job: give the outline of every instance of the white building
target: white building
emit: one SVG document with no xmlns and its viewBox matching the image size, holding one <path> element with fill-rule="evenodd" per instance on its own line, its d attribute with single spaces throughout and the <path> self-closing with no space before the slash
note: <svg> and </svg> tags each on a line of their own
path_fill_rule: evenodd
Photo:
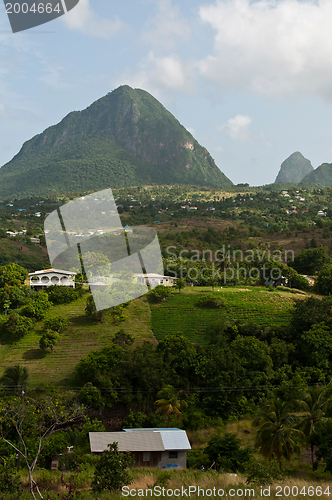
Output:
<svg viewBox="0 0 332 500">
<path fill-rule="evenodd" d="M 168 276 L 164 276 L 159 274 L 149 273 L 151 274 L 145 274 L 137 275 L 137 284 L 145 284 L 149 286 L 154 287 L 158 285 L 169 286 L 173 286 L 175 278 L 173 277 Z"/>
<path fill-rule="evenodd" d="M 90 448 L 92 453 L 101 453 L 109 448 L 107 447 L 115 441 L 118 445 L 118 451 L 123 452 L 130 451 L 135 459 L 135 467 L 141 467 L 146 466 L 166 468 L 186 468 L 187 452 L 191 447 L 185 430 L 174 428 L 153 428 L 151 429 L 124 429 L 125 432 L 89 432 Z"/>
<path fill-rule="evenodd" d="M 54 269 L 50 269 L 48 270 L 43 270 L 37 271 L 33 273 L 29 273 L 30 281 L 30 288 L 36 291 L 44 290 L 43 289 L 53 285 L 64 286 L 69 286 L 75 288 L 75 281 L 74 281 L 76 273 L 62 270 Z"/>
</svg>

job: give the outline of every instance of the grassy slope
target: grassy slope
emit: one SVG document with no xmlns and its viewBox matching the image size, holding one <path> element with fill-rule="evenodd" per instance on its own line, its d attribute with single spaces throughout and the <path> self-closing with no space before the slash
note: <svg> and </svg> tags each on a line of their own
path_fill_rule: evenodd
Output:
<svg viewBox="0 0 332 500">
<path fill-rule="evenodd" d="M 14 344 L 1 342 L 0 349 L 0 374 L 8 366 L 18 363 L 27 366 L 31 375 L 31 384 L 35 385 L 53 383 L 58 385 L 67 382 L 79 360 L 93 350 L 99 349 L 109 344 L 115 333 L 122 328 L 134 335 L 137 343 L 154 338 L 150 328 L 150 310 L 146 298 L 139 298 L 128 307 L 126 320 L 119 325 L 112 324 L 111 320 L 107 315 L 103 323 L 92 321 L 85 316 L 84 312 L 87 294 L 81 298 L 68 305 L 54 306 L 48 313 L 46 317 L 59 316 L 67 318 L 70 322 L 70 326 L 62 334 L 61 343 L 54 348 L 54 353 L 44 354 L 39 348 L 40 330 L 42 322 L 38 323 L 35 330 Z"/>
<path fill-rule="evenodd" d="M 0 342 L 0 374 L 8 366 L 19 363 L 27 366 L 31 374 L 31 385 L 54 384 L 58 385 L 69 383 L 73 371 L 79 360 L 93 350 L 97 350 L 109 345 L 115 333 L 122 328 L 133 335 L 136 340 L 135 345 L 147 340 L 154 342 L 153 332 L 159 341 L 167 334 L 181 332 L 193 341 L 203 344 L 205 327 L 216 321 L 222 315 L 219 310 L 204 310 L 197 308 L 194 304 L 201 292 L 207 292 L 207 288 L 185 288 L 185 293 L 174 292 L 163 304 L 150 306 L 145 296 L 130 303 L 126 311 L 126 320 L 118 325 L 113 324 L 110 317 L 106 315 L 102 324 L 88 319 L 84 312 L 87 294 L 69 305 L 54 306 L 45 317 L 59 316 L 67 318 L 71 324 L 62 334 L 61 343 L 54 348 L 54 353 L 43 353 L 39 348 L 39 341 L 43 321 L 38 323 L 35 330 L 17 342 L 12 344 L 3 337 Z M 306 295 L 291 294 L 286 292 L 269 292 L 262 288 L 242 288 L 231 287 L 215 293 L 225 299 L 227 317 L 232 322 L 239 320 L 243 322 L 251 320 L 262 326 L 281 325 L 286 326 L 290 318 L 289 312 L 295 298 L 302 298 Z"/>
<path fill-rule="evenodd" d="M 173 294 L 165 303 L 152 306 L 152 328 L 157 339 L 161 340 L 165 335 L 176 332 L 181 332 L 191 340 L 203 344 L 205 343 L 204 334 L 206 327 L 222 318 L 225 313 L 227 318 L 230 322 L 240 321 L 245 322 L 253 322 L 263 327 L 272 326 L 286 326 L 290 319 L 290 310 L 296 298 L 304 296 L 285 292 L 269 292 L 264 288 L 238 287 L 221 289 L 214 292 L 216 296 L 225 298 L 225 308 L 218 310 L 208 309 L 204 310 L 195 306 L 197 296 L 194 288 L 192 293 Z M 191 291 L 187 287 L 186 292 Z"/>
</svg>

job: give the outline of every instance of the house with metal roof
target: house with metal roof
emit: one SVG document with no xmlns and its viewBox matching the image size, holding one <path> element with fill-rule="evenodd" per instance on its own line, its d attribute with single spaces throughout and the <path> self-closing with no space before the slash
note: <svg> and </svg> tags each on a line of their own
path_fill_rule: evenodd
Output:
<svg viewBox="0 0 332 500">
<path fill-rule="evenodd" d="M 185 430 L 170 428 L 162 429 L 156 428 L 154 429 L 128 429 L 118 432 L 89 432 L 90 448 L 92 453 L 101 453 L 106 450 L 111 443 L 117 442 L 119 451 L 124 452 L 126 451 L 131 452 L 135 459 L 135 467 L 151 466 L 152 467 L 160 467 L 165 469 L 180 468 L 186 468 L 187 456 L 187 452 L 191 447 Z"/>
</svg>

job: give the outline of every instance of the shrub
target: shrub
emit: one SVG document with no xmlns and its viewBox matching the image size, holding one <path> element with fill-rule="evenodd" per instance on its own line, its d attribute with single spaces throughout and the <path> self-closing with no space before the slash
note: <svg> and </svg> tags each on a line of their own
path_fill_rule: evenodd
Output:
<svg viewBox="0 0 332 500">
<path fill-rule="evenodd" d="M 165 301 L 165 300 L 171 293 L 171 289 L 162 285 L 158 285 L 152 290 L 148 293 L 148 297 L 151 302 L 154 303 L 159 303 Z"/>
<path fill-rule="evenodd" d="M 86 405 L 95 409 L 100 409 L 103 405 L 102 397 L 101 393 L 98 388 L 94 386 L 91 382 L 87 382 L 82 388 L 80 391 L 79 395 L 79 399 L 82 404 Z"/>
<path fill-rule="evenodd" d="M 4 325 L 5 330 L 14 338 L 20 338 L 29 333 L 33 328 L 33 321 L 29 318 L 20 315 L 16 313 L 13 313 L 9 315 L 8 319 Z"/>
<path fill-rule="evenodd" d="M 96 466 L 93 480 L 91 484 L 93 492 L 101 492 L 105 490 L 112 492 L 120 489 L 124 486 L 130 484 L 132 481 L 132 477 L 130 473 L 126 468 L 134 466 L 134 460 L 132 456 L 129 452 L 124 452 L 122 453 L 118 452 L 118 444 L 114 442 L 109 445 L 109 450 L 103 452 Z"/>
<path fill-rule="evenodd" d="M 54 317 L 45 321 L 43 326 L 44 330 L 52 330 L 59 333 L 65 329 L 69 324 L 69 323 L 66 319 L 59 317 Z"/>
<path fill-rule="evenodd" d="M 27 304 L 22 309 L 22 314 L 27 317 L 34 318 L 37 320 L 41 320 L 44 316 L 47 310 L 53 304 L 49 301 L 49 297 L 46 292 L 40 291 L 33 294 L 32 298 L 28 300 Z"/>
<path fill-rule="evenodd" d="M 224 307 L 225 303 L 223 299 L 215 296 L 213 294 L 209 294 L 201 297 L 196 301 L 196 306 L 203 308 L 220 309 L 220 308 Z"/>
<path fill-rule="evenodd" d="M 70 286 L 62 286 L 52 285 L 46 289 L 50 300 L 55 304 L 67 304 L 74 301 L 78 299 L 80 295 L 80 291 L 75 289 Z"/>
<path fill-rule="evenodd" d="M 8 461 L 4 461 L 0 466 L 0 493 L 8 493 L 17 495 L 19 494 L 20 486 L 21 481 L 19 475 L 16 473 L 14 464 Z"/>
<path fill-rule="evenodd" d="M 211 463 L 216 462 L 216 467 L 224 472 L 244 472 L 245 468 L 245 463 L 249 461 L 251 451 L 248 447 L 244 449 L 240 447 L 241 441 L 233 434 L 227 433 L 222 437 L 216 434 L 212 435 L 208 442 L 208 444 L 204 451 L 207 455 Z"/>
<path fill-rule="evenodd" d="M 122 329 L 117 332 L 112 340 L 113 343 L 119 345 L 119 346 L 124 348 L 133 344 L 134 342 L 134 337 Z"/>
<path fill-rule="evenodd" d="M 54 331 L 50 329 L 47 329 L 42 335 L 40 339 L 39 345 L 40 349 L 45 350 L 50 349 L 53 353 L 53 347 L 60 342 L 60 337 L 59 333 Z"/>
</svg>

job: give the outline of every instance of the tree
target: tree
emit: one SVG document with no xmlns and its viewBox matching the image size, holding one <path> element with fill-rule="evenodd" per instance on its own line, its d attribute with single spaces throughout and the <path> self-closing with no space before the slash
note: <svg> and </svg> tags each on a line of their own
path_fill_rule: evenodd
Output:
<svg viewBox="0 0 332 500">
<path fill-rule="evenodd" d="M 300 416 L 300 420 L 299 427 L 306 436 L 311 448 L 311 455 L 312 465 L 314 469 L 314 444 L 312 440 L 316 425 L 322 418 L 324 416 L 326 407 L 330 403 L 332 398 L 330 396 L 331 391 L 330 388 L 322 387 L 309 387 L 306 393 L 299 402 L 299 406 L 303 413 Z"/>
<path fill-rule="evenodd" d="M 317 279 L 315 283 L 315 288 L 320 294 L 325 295 L 331 295 L 332 293 L 332 267 L 330 264 L 326 264 L 321 270 L 318 275 Z"/>
<path fill-rule="evenodd" d="M 21 366 L 17 364 L 17 365 L 11 367 L 7 367 L 3 375 L 0 380 L 0 383 L 10 390 L 15 390 L 16 394 L 21 394 L 22 391 L 26 389 L 29 377 L 29 373 L 27 368 L 23 365 Z"/>
<path fill-rule="evenodd" d="M 306 274 L 311 275 L 316 273 L 320 271 L 324 265 L 330 263 L 330 258 L 326 246 L 321 248 L 310 248 L 299 253 L 295 256 L 294 261 L 289 264 L 300 274 Z"/>
<path fill-rule="evenodd" d="M 181 397 L 181 392 L 175 392 L 174 388 L 170 385 L 166 385 L 162 390 L 158 392 L 157 396 L 159 399 L 154 403 L 159 407 L 156 409 L 156 413 L 162 413 L 163 419 L 168 421 L 168 427 L 170 427 L 170 419 L 172 414 L 175 414 L 178 419 L 182 421 L 182 415 L 180 409 L 182 407 L 188 407 L 188 404 Z"/>
<path fill-rule="evenodd" d="M 15 450 L 18 455 L 24 460 L 28 470 L 30 486 L 30 492 L 33 498 L 36 499 L 35 490 L 42 500 L 43 497 L 33 476 L 41 453 L 49 441 L 52 435 L 59 430 L 64 430 L 65 427 L 83 416 L 84 408 L 74 403 L 60 400 L 54 397 L 48 397 L 36 400 L 29 398 L 25 398 L 24 405 L 20 398 L 15 397 L 8 401 L 3 400 L 0 404 L 0 427 L 2 440 Z M 18 445 L 12 437 L 12 428 L 16 429 L 22 447 Z"/>
<path fill-rule="evenodd" d="M 9 316 L 5 325 L 6 329 L 10 336 L 16 339 L 20 338 L 27 334 L 32 330 L 33 326 L 33 321 L 29 318 L 20 315 L 16 313 L 9 314 Z"/>
<path fill-rule="evenodd" d="M 24 284 L 24 282 L 28 276 L 28 271 L 24 268 L 15 263 L 11 263 L 11 264 L 0 266 L 0 288 L 4 287 L 7 283 L 8 286 L 20 286 Z"/>
<path fill-rule="evenodd" d="M 181 293 L 181 290 L 185 287 L 186 283 L 185 280 L 178 278 L 173 286 L 180 291 L 178 292 Z"/>
<path fill-rule="evenodd" d="M 91 484 L 93 491 L 99 493 L 105 490 L 111 492 L 119 490 L 124 486 L 130 484 L 132 481 L 132 477 L 129 471 L 125 469 L 134 465 L 134 459 L 129 452 L 119 452 L 117 443 L 113 442 L 107 451 L 104 451 L 99 461 L 96 466 L 93 480 Z"/>
<path fill-rule="evenodd" d="M 49 300 L 49 296 L 46 292 L 40 291 L 41 292 L 36 292 L 22 309 L 22 314 L 28 317 L 35 318 L 36 320 L 40 320 L 44 317 L 47 310 L 53 304 Z"/>
<path fill-rule="evenodd" d="M 134 342 L 134 338 L 130 333 L 124 332 L 126 331 L 122 329 L 117 332 L 116 332 L 114 337 L 112 340 L 113 343 L 118 345 L 123 348 L 124 348 L 133 344 Z"/>
<path fill-rule="evenodd" d="M 50 348 L 51 352 L 53 352 L 53 347 L 60 342 L 60 337 L 59 333 L 54 331 L 55 330 L 48 329 L 43 332 L 43 333 L 40 339 L 39 344 L 40 349 L 45 351 Z"/>
<path fill-rule="evenodd" d="M 271 459 L 275 455 L 279 463 L 279 467 L 282 468 L 282 457 L 289 461 L 294 453 L 299 453 L 301 449 L 298 441 L 303 441 L 304 437 L 303 432 L 295 427 L 298 420 L 293 411 L 293 406 L 288 402 L 277 398 L 260 409 L 256 418 L 253 422 L 254 426 L 258 427 L 256 434 L 256 441 L 255 445 L 263 456 L 265 458 Z"/>
<path fill-rule="evenodd" d="M 235 434 L 227 433 L 222 437 L 217 434 L 211 436 L 204 451 L 208 456 L 210 463 L 216 463 L 217 468 L 222 470 L 224 472 L 244 472 L 245 464 L 249 460 L 251 452 L 249 448 L 241 449 L 241 441 Z"/>
</svg>

